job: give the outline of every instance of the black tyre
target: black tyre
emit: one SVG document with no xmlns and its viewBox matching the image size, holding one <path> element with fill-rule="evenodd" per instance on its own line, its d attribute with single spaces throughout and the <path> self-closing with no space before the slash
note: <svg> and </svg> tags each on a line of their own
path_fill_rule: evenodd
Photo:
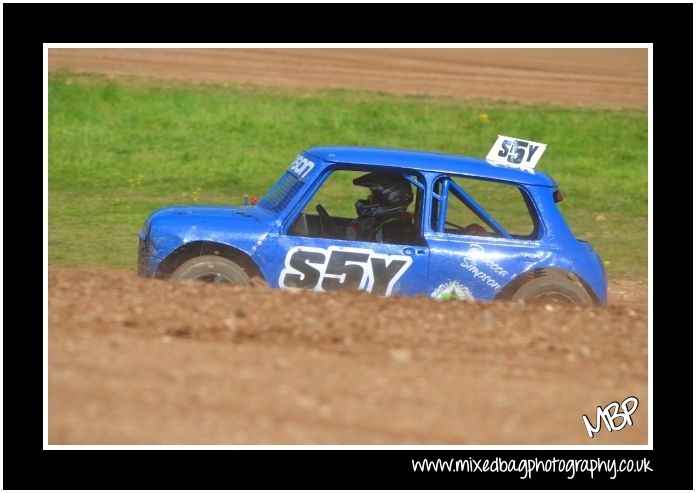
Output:
<svg viewBox="0 0 696 493">
<path fill-rule="evenodd" d="M 242 284 L 247 285 L 250 283 L 250 279 L 242 267 L 236 263 L 224 257 L 209 255 L 196 257 L 185 262 L 176 269 L 171 276 L 172 279 L 183 281 L 188 280 L 218 283 Z"/>
<path fill-rule="evenodd" d="M 550 303 L 557 303 L 572 304 L 582 306 L 589 306 L 593 305 L 592 299 L 585 289 L 578 284 L 565 277 L 559 276 L 544 276 L 532 280 L 524 284 L 513 294 L 511 300 L 524 300 L 529 302 Z"/>
</svg>

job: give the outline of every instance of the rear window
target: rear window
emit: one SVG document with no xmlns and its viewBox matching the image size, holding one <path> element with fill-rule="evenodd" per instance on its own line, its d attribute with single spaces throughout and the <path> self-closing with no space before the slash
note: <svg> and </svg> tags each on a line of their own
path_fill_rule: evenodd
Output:
<svg viewBox="0 0 696 493">
<path fill-rule="evenodd" d="M 514 185 L 488 181 L 450 176 L 449 179 L 458 185 L 480 206 L 512 236 L 521 239 L 532 239 L 538 234 L 531 205 L 524 191 Z M 450 186 L 446 215 L 445 232 L 456 234 L 464 234 L 467 227 L 475 224 L 481 227 L 480 231 L 483 236 L 496 236 L 492 228 L 481 220 L 474 211 L 465 201 L 458 197 L 456 191 Z M 434 201 L 432 223 L 435 230 L 438 220 L 439 203 Z M 438 194 L 441 187 L 442 179 L 437 182 L 435 190 Z"/>
<path fill-rule="evenodd" d="M 283 175 L 277 181 L 258 203 L 258 206 L 275 212 L 279 212 L 286 207 L 303 184 L 302 180 L 292 173 L 288 171 Z"/>
</svg>

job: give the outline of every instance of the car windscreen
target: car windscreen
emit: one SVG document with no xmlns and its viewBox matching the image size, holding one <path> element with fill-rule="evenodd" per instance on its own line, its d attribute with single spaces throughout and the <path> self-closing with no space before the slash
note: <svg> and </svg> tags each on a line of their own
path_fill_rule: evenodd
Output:
<svg viewBox="0 0 696 493">
<path fill-rule="evenodd" d="M 292 198 L 301 187 L 304 182 L 294 174 L 288 171 L 280 177 L 277 181 L 258 203 L 258 206 L 276 212 L 278 212 L 285 208 Z"/>
</svg>

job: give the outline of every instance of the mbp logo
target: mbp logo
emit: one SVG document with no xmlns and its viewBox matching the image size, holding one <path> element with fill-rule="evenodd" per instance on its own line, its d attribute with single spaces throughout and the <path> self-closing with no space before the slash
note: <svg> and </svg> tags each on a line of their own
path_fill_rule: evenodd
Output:
<svg viewBox="0 0 696 493">
<path fill-rule="evenodd" d="M 629 396 L 619 406 L 619 402 L 613 402 L 607 405 L 603 410 L 599 405 L 596 410 L 596 427 L 592 425 L 586 415 L 582 416 L 583 422 L 586 428 L 589 438 L 593 438 L 594 434 L 599 433 L 603 421 L 606 427 L 610 432 L 622 430 L 627 425 L 632 427 L 633 423 L 631 417 L 638 407 L 639 403 L 637 397 Z M 621 419 L 620 425 L 616 426 L 616 419 Z"/>
</svg>

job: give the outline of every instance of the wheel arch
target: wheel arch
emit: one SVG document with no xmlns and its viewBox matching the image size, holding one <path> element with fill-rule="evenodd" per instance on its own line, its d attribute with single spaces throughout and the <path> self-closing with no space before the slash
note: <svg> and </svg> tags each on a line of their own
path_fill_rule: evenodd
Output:
<svg viewBox="0 0 696 493">
<path fill-rule="evenodd" d="M 182 264 L 190 259 L 206 255 L 213 255 L 223 257 L 235 262 L 241 266 L 250 278 L 257 277 L 265 280 L 261 271 L 251 257 L 245 252 L 229 245 L 211 241 L 192 241 L 181 246 L 172 252 L 159 264 L 155 273 L 156 278 L 164 279 L 169 278 L 174 271 Z"/>
<path fill-rule="evenodd" d="M 515 292 L 520 289 L 523 285 L 532 280 L 541 277 L 555 276 L 564 277 L 578 284 L 587 292 L 595 306 L 601 305 L 599 299 L 594 291 L 584 279 L 575 273 L 558 267 L 541 267 L 529 271 L 523 274 L 517 276 L 508 283 L 503 288 L 496 297 L 497 300 L 510 300 Z"/>
</svg>

